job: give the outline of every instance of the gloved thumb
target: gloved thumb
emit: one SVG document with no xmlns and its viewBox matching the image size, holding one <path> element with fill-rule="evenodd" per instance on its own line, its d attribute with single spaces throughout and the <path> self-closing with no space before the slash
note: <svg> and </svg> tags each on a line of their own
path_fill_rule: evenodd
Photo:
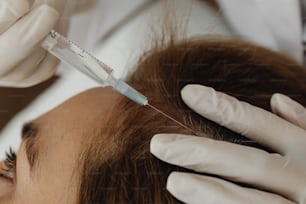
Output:
<svg viewBox="0 0 306 204">
<path fill-rule="evenodd" d="M 293 100 L 287 96 L 282 94 L 274 94 L 271 98 L 270 102 L 272 111 L 276 114 L 290 122 L 306 130 L 306 109 L 300 104 Z"/>
</svg>

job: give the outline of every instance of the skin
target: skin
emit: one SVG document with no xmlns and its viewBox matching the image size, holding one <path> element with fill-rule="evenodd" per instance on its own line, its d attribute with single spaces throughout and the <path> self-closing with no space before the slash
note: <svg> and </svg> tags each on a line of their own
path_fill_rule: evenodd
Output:
<svg viewBox="0 0 306 204">
<path fill-rule="evenodd" d="M 25 142 L 23 141 L 17 153 L 17 164 L 15 178 L 13 183 L 5 179 L 0 179 L 0 204 L 26 204 L 30 203 L 33 204 L 76 203 L 77 199 L 77 195 L 80 178 L 80 173 L 78 168 L 80 159 L 85 146 L 91 141 L 89 136 L 93 135 L 93 130 L 99 129 L 107 120 L 114 107 L 114 101 L 118 100 L 121 96 L 113 91 L 109 88 L 97 88 L 82 93 L 65 102 L 56 108 L 33 121 L 34 123 L 39 125 L 40 129 L 39 139 L 35 141 L 40 153 L 39 160 L 31 171 L 25 150 Z M 107 136 L 101 138 L 107 141 Z"/>
</svg>

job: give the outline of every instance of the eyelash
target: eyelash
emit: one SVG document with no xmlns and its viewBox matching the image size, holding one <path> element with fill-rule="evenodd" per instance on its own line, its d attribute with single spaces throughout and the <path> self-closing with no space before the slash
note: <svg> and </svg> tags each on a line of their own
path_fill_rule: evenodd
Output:
<svg viewBox="0 0 306 204">
<path fill-rule="evenodd" d="M 17 158 L 16 153 L 11 147 L 6 153 L 6 158 L 3 162 L 5 169 L 1 169 L 6 173 L 4 174 L 0 174 L 0 176 L 4 177 L 8 179 L 13 179 L 14 177 L 16 165 Z"/>
</svg>

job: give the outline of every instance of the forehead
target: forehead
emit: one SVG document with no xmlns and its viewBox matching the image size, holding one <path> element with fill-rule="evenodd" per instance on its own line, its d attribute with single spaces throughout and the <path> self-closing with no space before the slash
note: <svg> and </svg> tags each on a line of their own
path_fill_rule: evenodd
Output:
<svg viewBox="0 0 306 204">
<path fill-rule="evenodd" d="M 116 106 L 116 101 L 120 99 L 121 96 L 110 88 L 94 88 L 96 89 L 91 89 L 75 96 L 65 102 L 49 112 L 36 119 L 34 122 L 39 128 L 43 136 L 48 143 L 52 142 L 67 140 L 67 142 L 78 142 L 83 136 L 93 134 L 97 130 L 102 129 L 109 119 Z"/>
<path fill-rule="evenodd" d="M 73 121 L 77 123 L 77 121 L 82 122 L 86 122 L 86 120 L 91 120 L 98 116 L 105 116 L 110 113 L 113 109 L 115 103 L 121 96 L 114 91 L 110 88 L 95 88 L 81 93 L 73 97 L 57 107 L 49 112 L 38 118 L 37 121 L 42 121 L 47 120 L 51 122 L 51 120 L 66 120 L 66 122 Z"/>
</svg>

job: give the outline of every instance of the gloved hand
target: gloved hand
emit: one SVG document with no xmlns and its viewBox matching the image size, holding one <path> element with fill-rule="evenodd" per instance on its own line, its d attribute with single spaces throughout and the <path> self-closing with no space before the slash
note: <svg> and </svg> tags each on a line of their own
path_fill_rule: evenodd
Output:
<svg viewBox="0 0 306 204">
<path fill-rule="evenodd" d="M 187 203 L 205 203 L 210 204 L 214 203 L 239 204 L 253 203 L 268 204 L 293 203 L 306 204 L 306 112 L 305 108 L 283 95 L 275 94 L 271 99 L 272 110 L 280 116 L 278 116 L 222 93 L 217 92 L 211 88 L 197 85 L 189 85 L 182 90 L 182 97 L 187 105 L 203 116 L 264 145 L 271 148 L 277 152 L 272 154 L 262 150 L 223 141 L 218 141 L 206 138 L 174 134 L 154 136 L 151 142 L 151 152 L 157 157 L 164 161 L 200 172 L 217 175 L 222 178 L 186 173 L 174 172 L 168 177 L 167 188 L 176 198 Z M 245 186 L 236 184 L 248 184 Z"/>
<path fill-rule="evenodd" d="M 63 15 L 67 10 L 71 9 L 71 4 L 74 0 L 69 1 L 65 0 L 34 0 L 30 6 L 27 0 L 1 0 L 0 3 L 0 56 L 1 60 L 0 69 L 0 86 L 13 87 L 27 87 L 35 85 L 51 77 L 56 70 L 59 61 L 54 57 L 47 53 L 40 45 L 50 31 L 56 26 L 58 31 L 62 31 L 67 25 L 67 21 L 70 16 L 68 15 Z M 60 16 L 61 20 L 59 22 L 58 20 Z"/>
</svg>

